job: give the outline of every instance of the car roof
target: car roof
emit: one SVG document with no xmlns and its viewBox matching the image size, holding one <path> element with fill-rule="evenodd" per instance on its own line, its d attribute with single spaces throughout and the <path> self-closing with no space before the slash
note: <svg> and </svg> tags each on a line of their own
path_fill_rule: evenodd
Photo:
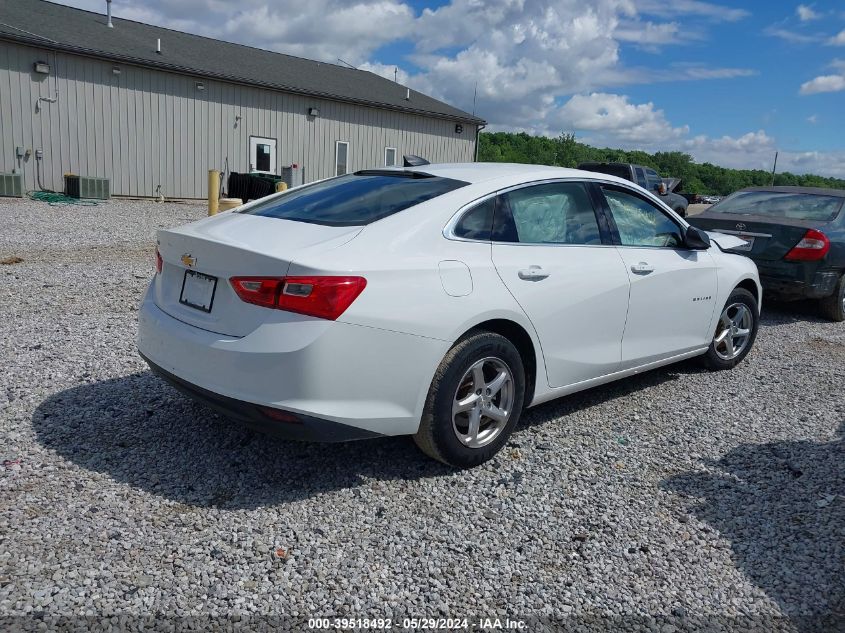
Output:
<svg viewBox="0 0 845 633">
<path fill-rule="evenodd" d="M 512 184 L 549 179 L 567 179 L 604 180 L 618 183 L 627 186 L 631 185 L 630 181 L 611 175 L 589 171 L 568 168 L 529 164 L 503 163 L 446 163 L 444 164 L 432 164 L 406 168 L 403 170 L 419 172 L 441 177 L 459 180 L 473 184 L 494 181 L 507 181 Z"/>
<path fill-rule="evenodd" d="M 786 193 L 814 195 L 824 195 L 836 197 L 841 197 L 845 198 L 845 190 L 828 188 L 792 186 L 772 186 L 768 187 L 750 187 L 741 189 L 739 192 L 763 192 Z"/>
</svg>

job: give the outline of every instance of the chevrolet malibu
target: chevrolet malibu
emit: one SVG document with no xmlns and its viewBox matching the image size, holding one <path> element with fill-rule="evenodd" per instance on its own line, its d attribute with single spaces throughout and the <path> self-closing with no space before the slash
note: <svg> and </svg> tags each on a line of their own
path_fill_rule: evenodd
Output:
<svg viewBox="0 0 845 633">
<path fill-rule="evenodd" d="M 731 369 L 749 353 L 756 335 L 762 291 L 753 261 L 728 251 L 744 243 L 737 236 L 708 234 L 689 225 L 648 192 L 625 180 L 597 173 L 530 165 L 450 164 L 363 171 L 289 190 L 226 213 L 158 233 L 157 270 L 140 309 L 138 348 L 152 369 L 182 391 L 255 428 L 287 437 L 336 441 L 408 434 L 427 455 L 456 467 L 472 467 L 492 457 L 507 441 L 524 408 L 697 355 L 712 370 Z"/>
</svg>

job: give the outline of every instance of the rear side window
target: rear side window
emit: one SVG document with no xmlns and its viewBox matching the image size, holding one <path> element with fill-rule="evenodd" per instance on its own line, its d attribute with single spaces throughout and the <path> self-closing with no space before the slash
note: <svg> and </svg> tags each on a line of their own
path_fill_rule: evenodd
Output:
<svg viewBox="0 0 845 633">
<path fill-rule="evenodd" d="M 331 179 L 293 190 L 241 212 L 247 214 L 332 226 L 363 226 L 371 223 L 464 186 L 466 182 L 415 172 L 386 172 L 375 171 L 357 173 Z"/>
<path fill-rule="evenodd" d="M 477 205 L 465 213 L 455 226 L 453 233 L 457 237 L 468 239 L 487 241 L 491 240 L 491 229 L 493 222 L 493 218 L 495 207 L 495 197 L 491 197 Z"/>
<path fill-rule="evenodd" d="M 496 241 L 514 241 L 522 243 L 547 244 L 593 245 L 602 243 L 599 227 L 589 195 L 582 183 L 550 183 L 517 189 L 501 195 L 496 211 Z"/>
</svg>

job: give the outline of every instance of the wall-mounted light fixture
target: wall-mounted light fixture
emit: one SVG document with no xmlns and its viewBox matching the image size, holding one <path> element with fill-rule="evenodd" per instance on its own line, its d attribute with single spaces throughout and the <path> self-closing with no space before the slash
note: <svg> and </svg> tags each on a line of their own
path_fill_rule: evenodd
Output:
<svg viewBox="0 0 845 633">
<path fill-rule="evenodd" d="M 119 76 L 121 73 L 121 69 L 118 67 L 113 67 L 112 69 L 112 73 L 117 76 Z"/>
<path fill-rule="evenodd" d="M 41 61 L 39 61 L 34 63 L 34 71 L 37 73 L 46 75 L 50 73 L 50 67 L 48 63 Z"/>
<path fill-rule="evenodd" d="M 320 113 L 319 109 L 315 107 L 310 107 L 308 110 L 308 115 L 314 117 L 319 117 Z"/>
<path fill-rule="evenodd" d="M 205 87 L 204 83 L 200 82 L 196 82 L 195 86 L 197 90 L 203 91 L 204 89 L 205 91 Z"/>
<path fill-rule="evenodd" d="M 459 123 L 455 125 L 455 133 L 457 134 L 461 134 L 463 131 L 463 125 Z"/>
</svg>

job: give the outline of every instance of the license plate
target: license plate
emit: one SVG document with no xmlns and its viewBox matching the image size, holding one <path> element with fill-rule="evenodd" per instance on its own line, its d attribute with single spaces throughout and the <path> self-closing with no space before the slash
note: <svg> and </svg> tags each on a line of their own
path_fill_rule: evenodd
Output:
<svg viewBox="0 0 845 633">
<path fill-rule="evenodd" d="M 193 308 L 207 312 L 211 312 L 215 292 L 218 279 L 216 277 L 190 270 L 186 270 L 179 302 Z"/>
<path fill-rule="evenodd" d="M 755 237 L 751 236 L 741 235 L 736 236 L 745 241 L 745 244 L 739 245 L 730 250 L 739 251 L 751 251 L 754 245 Z"/>
</svg>

